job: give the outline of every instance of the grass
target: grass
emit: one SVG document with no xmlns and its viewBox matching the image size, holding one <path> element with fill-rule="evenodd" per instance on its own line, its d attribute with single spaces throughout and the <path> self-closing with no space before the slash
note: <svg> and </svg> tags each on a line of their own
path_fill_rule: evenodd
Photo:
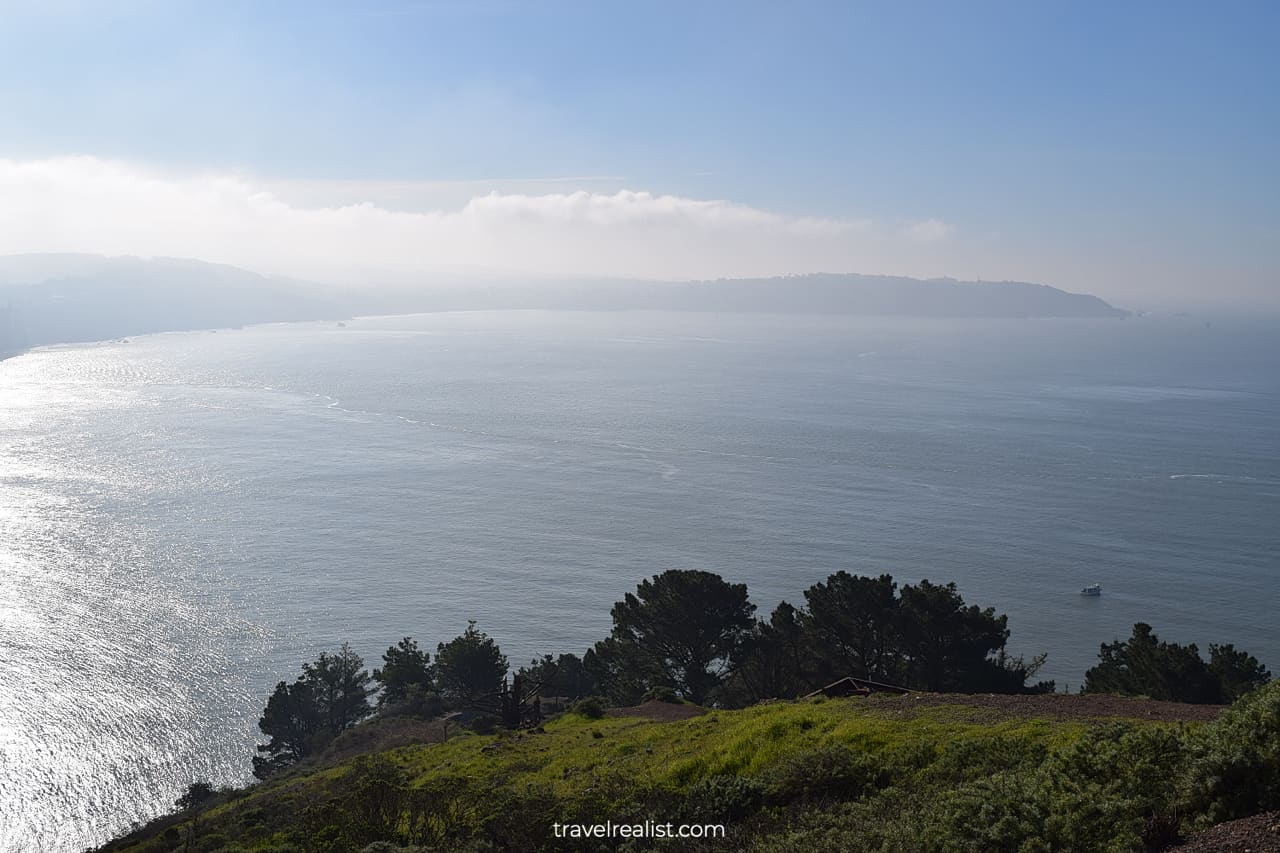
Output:
<svg viewBox="0 0 1280 853">
<path fill-rule="evenodd" d="M 732 711 L 715 710 L 684 720 L 662 722 L 635 716 L 607 716 L 596 720 L 570 713 L 546 724 L 542 731 L 483 735 L 463 733 L 440 743 L 417 743 L 358 755 L 332 766 L 301 767 L 232 796 L 200 815 L 196 851 L 358 851 L 368 839 L 382 838 L 428 844 L 424 849 L 551 849 L 545 835 L 553 819 L 688 815 L 749 814 L 738 826 L 740 847 L 761 841 L 773 828 L 815 820 L 813 808 L 827 809 L 835 820 L 849 804 L 832 800 L 813 804 L 814 792 L 843 790 L 839 798 L 869 802 L 895 797 L 898 804 L 984 779 L 1015 761 L 1030 767 L 1075 745 L 1097 723 L 1029 718 L 954 704 L 911 708 L 911 697 L 781 702 Z M 167 830 L 158 824 L 103 848 L 114 851 L 182 850 L 189 822 Z M 509 822 L 532 830 L 531 841 L 508 844 Z M 431 813 L 417 830 L 414 808 Z M 716 780 L 733 780 L 725 794 Z M 1142 729 L 1167 725 L 1133 722 Z M 887 800 L 875 808 L 891 811 Z M 668 842 L 664 850 L 683 849 Z"/>
<path fill-rule="evenodd" d="M 384 753 L 407 773 L 411 784 L 445 775 L 472 780 L 502 779 L 510 787 L 545 786 L 564 796 L 580 792 L 601 774 L 620 775 L 652 786 L 679 789 L 717 775 L 758 777 L 796 753 L 838 743 L 873 755 L 928 743 L 940 756 L 949 746 L 974 738 L 1040 744 L 1049 749 L 1072 741 L 1085 729 L 1085 724 L 1012 719 L 984 723 L 972 721 L 972 708 L 935 706 L 906 721 L 880 713 L 886 702 L 868 705 L 836 700 L 811 700 L 804 703 L 781 703 L 734 711 L 715 711 L 683 721 L 658 722 L 639 717 L 608 717 L 592 721 L 571 714 L 546 724 L 543 733 L 485 735 L 463 734 L 445 743 L 409 746 Z M 338 778 L 345 770 L 341 766 L 325 773 L 326 778 Z"/>
</svg>

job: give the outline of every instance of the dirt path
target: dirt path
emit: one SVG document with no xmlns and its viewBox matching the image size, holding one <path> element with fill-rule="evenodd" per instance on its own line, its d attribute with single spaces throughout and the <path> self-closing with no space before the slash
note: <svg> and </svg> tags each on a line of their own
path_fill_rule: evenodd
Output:
<svg viewBox="0 0 1280 853">
<path fill-rule="evenodd" d="M 840 698 L 825 701 L 847 703 L 852 707 L 863 706 L 888 718 L 907 720 L 914 718 L 924 709 L 945 706 L 957 708 L 966 721 L 979 722 L 1012 718 L 1040 718 L 1062 721 L 1118 718 L 1170 722 L 1210 721 L 1216 719 L 1226 706 L 1189 704 L 1105 695 L 1050 694 L 1034 695 L 909 693 L 901 696 L 884 694 L 862 697 Z M 692 705 L 650 701 L 636 706 L 608 709 L 608 716 L 634 716 L 660 721 L 684 720 L 705 713 L 707 709 Z"/>
<path fill-rule="evenodd" d="M 636 716 L 665 722 L 688 719 L 705 713 L 706 709 L 695 705 L 657 701 L 649 701 L 636 706 L 613 708 L 605 712 L 610 716 Z"/>
<path fill-rule="evenodd" d="M 864 702 L 884 715 L 901 719 L 909 719 L 926 707 L 952 706 L 973 711 L 970 718 L 976 722 L 991 718 L 1032 717 L 1059 720 L 1077 720 L 1123 718 L 1168 722 L 1210 721 L 1217 718 L 1226 706 L 1212 705 L 1198 705 L 1104 695 L 1053 694 L 1029 695 L 912 693 L 901 696 L 880 695 L 831 701 Z"/>
<path fill-rule="evenodd" d="M 1280 853 L 1280 812 L 1275 811 L 1220 824 L 1192 836 L 1186 842 L 1168 849 L 1173 853 Z"/>
</svg>

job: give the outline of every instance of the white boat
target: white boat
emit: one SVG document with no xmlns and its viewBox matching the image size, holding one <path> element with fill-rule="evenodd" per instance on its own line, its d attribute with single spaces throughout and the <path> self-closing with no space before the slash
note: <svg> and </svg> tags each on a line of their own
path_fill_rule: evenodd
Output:
<svg viewBox="0 0 1280 853">
<path fill-rule="evenodd" d="M 1081 591 L 1081 595 L 1086 596 L 1100 596 L 1102 593 L 1102 588 L 1100 584 L 1095 583 L 1085 587 Z"/>
</svg>

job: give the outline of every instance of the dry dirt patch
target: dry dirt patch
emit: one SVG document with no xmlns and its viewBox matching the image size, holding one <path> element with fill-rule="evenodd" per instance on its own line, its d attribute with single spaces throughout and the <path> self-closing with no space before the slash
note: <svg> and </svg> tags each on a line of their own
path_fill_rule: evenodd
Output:
<svg viewBox="0 0 1280 853">
<path fill-rule="evenodd" d="M 635 706 L 608 709 L 606 715 L 615 717 L 630 716 L 642 717 L 663 722 L 688 719 L 705 713 L 706 709 L 690 704 L 662 702 L 654 700 Z"/>
<path fill-rule="evenodd" d="M 1191 836 L 1186 842 L 1168 849 L 1177 853 L 1280 853 L 1280 811 L 1274 811 L 1220 824 Z"/>
<path fill-rule="evenodd" d="M 1082 720 L 1116 718 L 1138 719 L 1162 722 L 1210 721 L 1216 719 L 1226 706 L 1189 704 L 1097 694 L 1047 694 L 1031 695 L 910 693 L 902 696 L 882 695 L 836 701 L 863 702 L 885 716 L 900 719 L 910 719 L 927 707 L 948 706 L 971 710 L 971 721 L 980 722 L 994 718 L 1039 718 L 1055 720 Z"/>
</svg>

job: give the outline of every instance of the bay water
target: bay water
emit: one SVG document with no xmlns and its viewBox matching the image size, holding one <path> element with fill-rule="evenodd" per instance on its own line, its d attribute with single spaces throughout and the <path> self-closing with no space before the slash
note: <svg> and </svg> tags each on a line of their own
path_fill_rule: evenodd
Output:
<svg viewBox="0 0 1280 853">
<path fill-rule="evenodd" d="M 763 619 L 781 599 L 803 605 L 803 590 L 836 570 L 956 583 L 967 601 L 1008 614 L 1015 654 L 1050 653 L 1040 677 L 1076 691 L 1102 643 L 1127 636 L 1137 620 L 1176 642 L 1233 642 L 1280 670 L 1277 581 L 1280 553 L 1280 326 L 1255 319 L 1152 318 L 1002 321 L 645 313 L 472 312 L 156 335 L 124 341 L 42 349 L 0 362 L 0 851 L 79 851 L 167 810 L 189 782 L 246 783 L 261 709 L 275 681 L 295 678 L 303 662 L 348 640 L 372 668 L 386 648 L 408 634 L 432 650 L 476 620 L 518 665 L 541 653 L 581 652 L 609 632 L 609 607 L 642 578 L 670 568 L 703 568 L 747 585 Z M 1078 594 L 1094 581 L 1105 588 L 1099 599 Z"/>
</svg>

